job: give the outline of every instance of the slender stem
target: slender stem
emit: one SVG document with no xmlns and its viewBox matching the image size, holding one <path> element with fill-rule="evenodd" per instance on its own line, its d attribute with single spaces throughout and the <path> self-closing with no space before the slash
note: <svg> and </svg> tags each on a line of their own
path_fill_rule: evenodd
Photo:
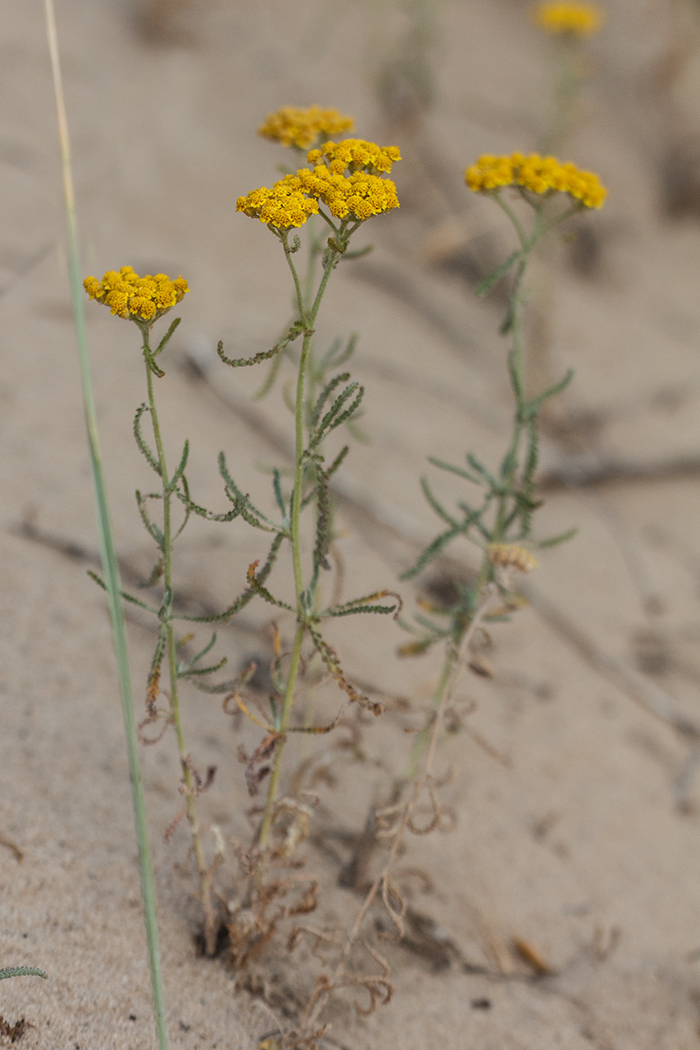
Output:
<svg viewBox="0 0 700 1050">
<path fill-rule="evenodd" d="M 440 679 L 429 736 L 427 751 L 420 776 L 414 780 L 411 792 L 392 835 L 392 846 L 385 864 L 369 890 L 353 925 L 347 936 L 338 962 L 332 977 L 321 986 L 320 993 L 309 1002 L 302 1020 L 302 1028 L 312 1032 L 332 990 L 342 985 L 348 959 L 358 938 L 367 913 L 389 875 L 401 847 L 416 805 L 430 775 L 442 726 L 445 704 L 450 694 L 453 677 L 471 643 L 474 634 L 481 624 L 494 594 L 494 584 L 486 586 L 472 620 L 464 630 L 459 646 L 451 645 L 451 651 Z"/>
<path fill-rule="evenodd" d="M 300 516 L 303 484 L 304 464 L 303 460 L 304 444 L 303 412 L 304 406 L 304 387 L 311 335 L 307 330 L 304 337 L 298 374 L 295 413 L 295 430 L 296 436 L 294 486 L 292 500 L 290 528 L 296 603 L 296 614 L 297 622 L 290 666 L 287 678 L 284 700 L 277 731 L 282 734 L 286 732 L 291 717 L 307 612 L 303 583 L 303 573 L 301 557 Z M 282 735 L 276 747 L 270 779 L 265 809 L 259 833 L 259 844 L 262 849 L 267 846 L 271 829 L 285 740 Z"/>
<path fill-rule="evenodd" d="M 516 231 L 522 250 L 525 250 L 528 240 L 525 230 L 517 216 L 504 199 L 501 191 L 497 190 L 491 193 L 492 198 L 505 213 Z"/>
<path fill-rule="evenodd" d="M 287 235 L 282 236 L 286 258 L 294 280 L 299 316 L 305 326 L 301 355 L 298 368 L 295 408 L 295 466 L 290 521 L 290 529 L 296 605 L 296 628 L 284 699 L 279 721 L 275 728 L 281 734 L 276 747 L 263 816 L 258 835 L 258 845 L 264 849 L 269 842 L 280 775 L 286 732 L 291 718 L 303 640 L 309 609 L 309 595 L 305 593 L 301 552 L 302 542 L 300 525 L 305 463 L 305 440 L 304 413 L 306 384 L 314 322 L 329 279 L 339 253 L 329 250 L 324 263 L 324 271 L 311 308 L 307 313 L 299 279 L 287 243 Z"/>
<path fill-rule="evenodd" d="M 285 740 L 283 735 L 279 740 L 275 753 L 270 778 L 265 808 L 258 835 L 258 844 L 263 849 L 268 845 L 274 813 L 274 809 L 281 770 L 281 763 Z M 283 733 L 289 725 L 301 653 L 304 630 L 304 622 L 298 622 L 296 629 L 290 667 L 288 675 L 284 701 L 279 724 L 279 732 Z"/>
<path fill-rule="evenodd" d="M 62 83 L 59 49 L 53 0 L 45 0 L 46 24 L 57 111 L 67 228 L 70 285 L 76 332 L 84 411 L 97 511 L 101 554 L 107 590 L 125 732 L 139 861 L 144 917 L 156 1032 L 160 1050 L 169 1050 L 163 981 L 160 956 L 155 887 L 149 839 L 143 786 L 138 757 L 138 742 L 121 595 L 121 587 L 106 490 L 90 370 L 81 279 L 82 270 L 79 249 L 68 125 Z"/>
<path fill-rule="evenodd" d="M 569 210 L 549 225 L 544 224 L 542 208 L 537 209 L 534 227 L 528 235 L 513 211 L 497 192 L 492 196 L 511 220 L 520 242 L 522 255 L 518 264 L 509 303 L 509 318 L 512 341 L 508 356 L 508 364 L 512 387 L 516 403 L 510 444 L 503 462 L 507 469 L 502 477 L 490 539 L 494 543 L 502 542 L 510 512 L 509 504 L 512 497 L 514 480 L 518 467 L 518 452 L 523 430 L 526 425 L 523 410 L 525 403 L 525 365 L 523 341 L 522 313 L 525 300 L 523 290 L 524 278 L 532 251 L 546 231 L 569 215 Z M 433 712 L 442 706 L 444 692 L 453 675 L 459 652 L 463 650 L 464 638 L 472 631 L 474 619 L 458 622 L 449 642 L 432 705 Z M 427 744 L 430 726 L 426 725 L 414 740 L 407 772 L 408 779 L 415 777 L 418 764 Z M 490 574 L 490 563 L 486 555 L 483 561 L 478 584 L 478 592 L 484 593 Z"/>
<path fill-rule="evenodd" d="M 308 317 L 308 322 L 309 326 L 313 326 L 324 294 L 331 274 L 341 254 L 337 251 L 329 250 L 324 266 L 324 270 L 315 299 Z"/>
<path fill-rule="evenodd" d="M 304 295 L 298 273 L 292 259 L 293 252 L 288 243 L 288 231 L 279 235 L 283 246 L 286 259 L 293 279 L 298 316 L 302 320 L 305 318 Z"/>
<path fill-rule="evenodd" d="M 324 221 L 328 224 L 336 235 L 338 233 L 338 229 L 335 225 L 330 217 L 320 208 L 318 213 Z"/>
<path fill-rule="evenodd" d="M 195 798 L 193 793 L 194 783 L 187 750 L 179 703 L 177 661 L 177 650 L 172 622 L 172 596 L 173 592 L 171 511 L 173 494 L 170 484 L 154 394 L 153 373 L 148 360 L 150 356 L 149 333 L 144 330 L 144 348 L 146 359 L 148 401 L 162 485 L 163 517 L 163 559 L 165 598 L 163 615 L 166 619 L 166 630 L 169 671 L 171 716 L 176 735 L 184 783 L 186 789 L 185 800 L 187 816 L 190 826 L 198 872 L 203 883 L 208 874 L 197 816 Z M 204 901 L 204 912 L 208 914 L 208 902 Z"/>
<path fill-rule="evenodd" d="M 511 354 L 513 374 L 514 393 L 516 394 L 517 406 L 519 411 L 524 396 L 525 388 L 522 317 L 522 312 L 524 304 L 523 285 L 524 277 L 532 248 L 530 245 L 525 251 L 523 258 L 518 267 L 511 297 L 510 314 L 510 320 L 512 336 L 512 347 Z"/>
<path fill-rule="evenodd" d="M 521 253 L 510 298 L 508 318 L 512 339 L 512 344 L 508 354 L 508 368 L 515 401 L 515 409 L 511 442 L 503 462 L 495 518 L 490 540 L 495 543 L 502 542 L 514 513 L 509 505 L 513 497 L 514 482 L 519 466 L 519 450 L 523 432 L 527 429 L 536 434 L 537 421 L 532 405 L 527 399 L 527 387 L 522 315 L 525 303 L 523 284 L 528 265 L 536 247 L 543 237 L 555 227 L 580 210 L 581 206 L 578 201 L 551 217 L 547 216 L 547 197 L 535 202 L 522 191 L 535 210 L 535 220 L 531 231 L 527 234 L 518 218 L 498 192 L 493 194 L 494 199 L 508 216 L 512 223 L 521 245 Z"/>
<path fill-rule="evenodd" d="M 513 482 L 518 468 L 518 452 L 523 431 L 528 422 L 525 417 L 526 395 L 526 384 L 522 313 L 525 303 L 523 288 L 526 271 L 534 249 L 546 232 L 569 216 L 578 206 L 574 206 L 550 221 L 545 221 L 545 200 L 535 208 L 535 222 L 531 232 L 527 235 L 515 214 L 498 193 L 494 198 L 511 220 L 521 245 L 521 255 L 511 293 L 508 317 L 512 340 L 511 348 L 508 354 L 508 368 L 516 404 L 515 408 L 511 441 L 508 451 L 503 461 L 505 472 L 501 479 L 501 491 L 498 498 L 494 527 L 491 540 L 498 543 L 502 540 L 509 514 L 509 501 L 512 495 Z"/>
<path fill-rule="evenodd" d="M 452 675 L 461 644 L 462 636 L 457 643 L 451 639 L 448 645 L 440 676 L 433 699 L 431 709 L 432 713 L 430 721 L 434 718 L 434 714 L 441 706 L 446 689 Z M 430 723 L 429 721 L 414 739 L 405 777 L 406 781 L 414 780 L 417 774 L 421 757 L 425 750 L 429 740 L 430 732 Z M 462 634 L 467 630 L 465 625 Z"/>
<path fill-rule="evenodd" d="M 316 274 L 316 264 L 323 251 L 322 239 L 318 237 L 312 224 L 313 215 L 309 221 L 310 235 L 309 253 L 307 267 L 303 285 L 303 297 L 304 307 L 308 308 L 309 303 Z"/>
<path fill-rule="evenodd" d="M 295 465 L 290 527 L 293 553 L 293 565 L 296 603 L 297 607 L 297 619 L 303 618 L 306 612 L 306 606 L 302 596 L 303 590 L 303 574 L 301 558 L 300 520 L 304 474 L 304 403 L 306 372 L 311 341 L 311 331 L 304 334 L 298 373 L 295 409 Z"/>
</svg>

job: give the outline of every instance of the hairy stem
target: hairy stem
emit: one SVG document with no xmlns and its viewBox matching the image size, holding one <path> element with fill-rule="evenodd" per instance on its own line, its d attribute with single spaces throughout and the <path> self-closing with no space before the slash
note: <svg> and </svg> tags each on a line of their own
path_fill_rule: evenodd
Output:
<svg viewBox="0 0 700 1050">
<path fill-rule="evenodd" d="M 311 308 L 307 311 L 304 295 L 290 252 L 286 234 L 282 238 L 288 264 L 294 281 L 299 317 L 304 325 L 303 344 L 298 368 L 295 407 L 295 467 L 290 519 L 290 529 L 296 605 L 296 627 L 291 660 L 279 722 L 275 727 L 280 734 L 274 757 L 264 812 L 258 835 L 258 845 L 264 849 L 269 842 L 285 744 L 285 735 L 291 718 L 303 640 L 311 598 L 305 591 L 302 562 L 302 540 L 300 523 L 303 491 L 305 460 L 305 437 L 304 414 L 307 376 L 314 323 L 331 273 L 337 261 L 339 253 L 329 250 L 325 260 L 323 274 Z"/>
<path fill-rule="evenodd" d="M 528 423 L 525 417 L 526 391 L 526 376 L 522 316 L 525 303 L 524 280 L 529 260 L 536 245 L 553 223 L 545 224 L 541 207 L 537 212 L 533 230 L 528 235 L 515 213 L 499 193 L 494 193 L 493 197 L 512 222 L 520 243 L 521 255 L 510 296 L 507 316 L 512 340 L 508 356 L 508 368 L 515 402 L 511 440 L 503 462 L 507 467 L 500 480 L 500 490 L 496 502 L 495 516 L 489 542 L 498 543 L 504 540 L 510 514 L 516 477 L 520 466 L 519 450 L 523 432 Z M 474 619 L 457 622 L 449 641 L 432 706 L 433 713 L 441 708 L 444 694 L 454 672 L 458 655 L 463 649 L 465 636 L 471 636 Z M 406 776 L 409 781 L 415 778 L 421 758 L 426 749 L 430 735 L 430 722 L 414 739 Z M 487 591 L 492 570 L 486 553 L 481 566 L 476 592 L 483 596 Z"/>
<path fill-rule="evenodd" d="M 522 435 L 529 422 L 525 417 L 527 386 L 524 345 L 523 312 L 525 304 L 524 279 L 533 252 L 537 244 L 546 233 L 575 210 L 568 211 L 547 222 L 543 203 L 536 206 L 534 227 L 530 233 L 526 233 L 516 214 L 499 193 L 494 193 L 494 199 L 510 219 L 520 242 L 521 255 L 510 296 L 507 318 L 512 341 L 508 356 L 508 370 L 515 402 L 511 441 L 503 463 L 505 468 L 501 480 L 501 490 L 496 503 L 496 512 L 491 542 L 497 543 L 502 541 L 510 512 L 510 505 L 519 464 L 519 452 Z"/>
<path fill-rule="evenodd" d="M 171 718 L 175 730 L 185 791 L 185 803 L 202 893 L 202 902 L 207 929 L 211 928 L 211 917 L 214 910 L 211 903 L 210 884 L 196 809 L 195 785 L 187 749 L 180 709 L 178 687 L 177 651 L 172 618 L 173 577 L 172 566 L 172 503 L 173 493 L 168 473 L 154 393 L 153 370 L 150 364 L 151 356 L 148 331 L 144 331 L 144 351 L 146 362 L 148 401 L 162 486 L 163 518 L 163 573 L 165 598 L 161 616 L 165 619 L 169 673 Z M 211 951 L 213 946 L 208 942 L 206 950 Z M 208 941 L 214 935 L 210 931 Z"/>
</svg>

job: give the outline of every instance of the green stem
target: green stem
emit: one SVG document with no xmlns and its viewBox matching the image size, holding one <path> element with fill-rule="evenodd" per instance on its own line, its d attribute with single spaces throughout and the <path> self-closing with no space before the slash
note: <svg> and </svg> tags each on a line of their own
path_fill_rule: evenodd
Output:
<svg viewBox="0 0 700 1050">
<path fill-rule="evenodd" d="M 519 447 L 523 431 L 527 423 L 524 417 L 526 398 L 526 382 L 522 316 L 525 300 L 523 289 L 524 279 L 530 257 L 537 243 L 548 230 L 572 213 L 568 210 L 548 225 L 544 220 L 542 207 L 537 208 L 534 227 L 528 235 L 513 211 L 497 191 L 492 196 L 510 219 L 520 242 L 521 253 L 509 301 L 508 315 L 512 341 L 508 356 L 508 364 L 512 390 L 516 401 L 511 442 L 503 462 L 508 465 L 507 472 L 501 477 L 500 492 L 497 500 L 495 518 L 490 538 L 491 543 L 502 543 L 510 510 L 509 504 L 512 497 L 514 480 L 519 466 Z M 473 619 L 458 622 L 449 641 L 440 677 L 433 701 L 433 711 L 440 709 L 448 686 L 458 661 L 466 637 L 473 629 Z M 428 723 L 415 739 L 408 765 L 407 779 L 414 779 L 430 734 Z M 481 598 L 490 584 L 491 568 L 488 556 L 484 555 L 477 586 Z"/>
<path fill-rule="evenodd" d="M 520 245 L 517 267 L 508 305 L 507 325 L 512 341 L 508 354 L 508 369 L 515 401 L 512 434 L 507 452 L 503 459 L 496 494 L 494 521 L 487 538 L 489 543 L 503 542 L 513 516 L 516 476 L 520 467 L 520 445 L 524 430 L 535 428 L 537 420 L 533 415 L 532 402 L 528 405 L 522 316 L 525 304 L 524 281 L 529 261 L 537 244 L 550 230 L 579 210 L 581 206 L 577 201 L 550 219 L 546 218 L 547 198 L 535 201 L 524 191 L 520 191 L 535 210 L 535 221 L 531 231 L 527 232 L 516 214 L 497 189 L 490 195 L 508 217 L 516 232 Z M 431 716 L 422 730 L 415 737 L 404 780 L 398 782 L 399 789 L 405 782 L 414 779 L 431 735 L 432 720 L 440 709 L 468 637 L 473 633 L 477 616 L 482 619 L 485 609 L 484 598 L 493 588 L 493 568 L 486 551 L 474 591 L 478 597 L 477 612 L 467 617 L 463 611 L 454 619 L 439 680 L 433 700 Z"/>
<path fill-rule="evenodd" d="M 316 264 L 323 251 L 323 245 L 322 238 L 318 237 L 313 226 L 313 215 L 309 221 L 310 235 L 309 254 L 306 273 L 303 286 L 303 300 L 305 308 L 308 308 L 316 275 Z"/>
<path fill-rule="evenodd" d="M 518 467 L 518 452 L 524 424 L 523 409 L 525 398 L 525 364 L 522 325 L 522 310 L 523 306 L 522 283 L 529 256 L 527 251 L 519 265 L 509 307 L 512 343 L 508 356 L 508 366 L 512 389 L 516 402 L 511 441 L 503 463 L 508 465 L 507 472 L 500 478 L 501 484 L 500 493 L 497 500 L 495 522 L 491 540 L 496 543 L 501 541 L 508 513 L 508 506 L 514 480 Z"/>
<path fill-rule="evenodd" d="M 296 605 L 296 628 L 284 699 L 279 721 L 275 728 L 280 735 L 275 752 L 264 812 L 258 835 L 258 845 L 264 849 L 269 842 L 285 744 L 285 734 L 291 718 L 304 634 L 309 611 L 310 595 L 305 593 L 301 552 L 302 542 L 300 525 L 305 463 L 305 439 L 304 416 L 306 383 L 314 323 L 331 273 L 340 254 L 330 249 L 324 263 L 324 271 L 311 309 L 307 312 L 297 272 L 291 257 L 286 234 L 281 237 L 296 292 L 299 316 L 305 327 L 301 355 L 298 368 L 295 407 L 295 458 L 294 481 L 290 519 L 290 529 Z"/>
<path fill-rule="evenodd" d="M 186 789 L 185 797 L 187 817 L 190 826 L 198 872 L 204 887 L 207 874 L 207 869 L 197 816 L 195 798 L 193 792 L 195 786 L 191 770 L 180 711 L 178 688 L 177 653 L 172 620 L 173 575 L 172 570 L 172 536 L 171 517 L 173 492 L 170 484 L 154 394 L 153 371 L 150 363 L 151 355 L 148 330 L 144 329 L 144 343 L 143 348 L 146 364 L 148 400 L 162 486 L 163 516 L 163 559 L 165 598 L 163 615 L 165 619 L 169 670 L 171 716 L 176 735 L 184 784 Z M 210 905 L 208 900 L 203 900 L 205 915 L 209 915 Z"/>
<path fill-rule="evenodd" d="M 263 850 L 268 844 L 271 831 L 278 786 L 281 772 L 281 764 L 285 741 L 285 737 L 281 735 L 275 752 L 264 812 L 258 835 L 258 844 Z M 280 733 L 284 733 L 289 724 L 292 709 L 305 626 L 303 622 L 297 622 L 290 667 L 288 675 L 284 701 L 278 728 Z"/>
<path fill-rule="evenodd" d="M 510 296 L 508 318 L 512 341 L 508 356 L 508 369 L 516 404 L 510 445 L 504 461 L 508 469 L 501 479 L 501 491 L 497 501 L 495 521 L 491 539 L 495 543 L 501 542 L 509 514 L 509 502 L 511 498 L 514 479 L 518 468 L 518 455 L 522 433 L 528 422 L 525 418 L 526 390 L 525 358 L 522 315 L 525 303 L 523 287 L 528 264 L 536 245 L 547 232 L 578 209 L 576 204 L 548 222 L 545 217 L 545 199 L 535 207 L 535 222 L 530 234 L 526 233 L 518 218 L 498 192 L 493 194 L 494 199 L 510 219 L 520 242 L 521 256 Z"/>
<path fill-rule="evenodd" d="M 74 314 L 84 410 L 99 530 L 101 557 L 107 590 L 125 732 L 139 861 L 144 917 L 156 1032 L 160 1050 L 169 1050 L 163 981 L 160 957 L 155 888 L 143 788 L 138 758 L 138 740 L 131 685 L 119 573 L 105 483 L 90 370 L 81 277 L 82 271 L 80 259 L 68 126 L 62 82 L 57 32 L 53 0 L 45 0 L 47 34 L 52 69 L 60 144 L 67 231 L 70 289 Z"/>
<path fill-rule="evenodd" d="M 456 665 L 464 636 L 468 628 L 466 623 L 457 636 L 450 639 L 441 672 L 432 703 L 430 719 L 414 739 L 405 775 L 404 782 L 410 782 L 416 780 L 421 760 L 430 739 L 432 721 L 435 716 L 435 712 L 440 709 L 448 686 Z"/>
<path fill-rule="evenodd" d="M 504 199 L 500 190 L 496 190 L 491 193 L 492 198 L 505 213 L 516 231 L 522 250 L 525 251 L 529 239 L 520 221 L 517 216 Z"/>
</svg>

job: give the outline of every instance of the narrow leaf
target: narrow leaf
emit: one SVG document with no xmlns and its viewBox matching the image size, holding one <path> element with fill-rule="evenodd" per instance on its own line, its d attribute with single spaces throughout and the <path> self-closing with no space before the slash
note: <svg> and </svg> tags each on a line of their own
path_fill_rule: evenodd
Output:
<svg viewBox="0 0 700 1050">
<path fill-rule="evenodd" d="M 513 254 L 500 264 L 477 284 L 475 288 L 475 294 L 479 297 L 483 297 L 489 293 L 494 286 L 508 271 L 521 256 L 521 250 L 516 250 Z"/>
<path fill-rule="evenodd" d="M 176 318 L 171 323 L 168 329 L 155 350 L 156 351 L 152 351 L 152 356 L 156 357 L 162 352 L 182 320 L 180 318 Z"/>
<path fill-rule="evenodd" d="M 136 442 L 140 450 L 152 468 L 159 477 L 161 473 L 160 466 L 151 450 L 146 443 L 141 432 L 141 418 L 145 412 L 150 411 L 148 403 L 144 402 L 137 408 L 133 425 L 133 431 Z"/>
<path fill-rule="evenodd" d="M 537 548 L 540 549 L 549 548 L 565 542 L 573 538 L 578 532 L 578 527 L 573 527 L 562 533 L 553 536 L 537 543 Z"/>
</svg>

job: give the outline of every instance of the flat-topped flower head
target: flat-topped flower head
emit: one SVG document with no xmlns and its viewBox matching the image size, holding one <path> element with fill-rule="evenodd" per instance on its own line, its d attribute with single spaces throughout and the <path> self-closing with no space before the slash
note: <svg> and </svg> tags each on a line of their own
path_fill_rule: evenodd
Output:
<svg viewBox="0 0 700 1050">
<path fill-rule="evenodd" d="M 307 150 L 322 141 L 353 129 L 355 122 L 353 118 L 342 114 L 336 109 L 323 109 L 316 105 L 306 109 L 286 106 L 268 115 L 258 130 L 259 135 L 279 142 L 286 147 L 292 147 L 302 150 Z"/>
<path fill-rule="evenodd" d="M 182 300 L 184 296 L 189 290 L 186 280 L 179 276 L 172 281 L 166 274 L 147 275 L 140 277 L 131 266 L 126 266 L 117 271 L 107 271 L 101 282 L 91 275 L 83 281 L 85 291 L 90 297 L 110 308 L 111 313 L 141 324 L 153 322 Z"/>
<path fill-rule="evenodd" d="M 314 170 L 301 169 L 296 173 L 307 193 L 325 205 L 333 217 L 341 220 L 360 221 L 399 207 L 395 183 L 381 176 L 390 171 L 393 163 L 401 159 L 398 147 L 381 147 L 372 142 L 356 139 L 346 139 L 338 143 L 326 142 L 322 147 L 309 151 L 307 158 Z"/>
<path fill-rule="evenodd" d="M 599 209 L 603 204 L 608 192 L 594 173 L 580 169 L 571 162 L 563 163 L 553 156 L 541 157 L 537 152 L 527 156 L 516 152 L 508 156 L 483 155 L 465 171 L 465 181 L 468 187 L 476 192 L 486 192 L 509 186 L 519 187 L 536 195 L 548 195 L 558 192 L 564 192 L 585 207 Z"/>
<path fill-rule="evenodd" d="M 363 221 L 373 216 L 387 212 L 399 206 L 395 185 L 392 180 L 362 171 L 355 171 L 347 176 L 333 172 L 323 165 L 318 165 L 314 170 L 300 169 L 297 174 L 308 193 L 326 205 L 333 217 L 343 220 Z"/>
<path fill-rule="evenodd" d="M 308 163 L 317 166 L 324 163 L 332 173 L 341 175 L 361 171 L 374 175 L 389 173 L 393 163 L 401 159 L 400 151 L 396 146 L 380 147 L 374 143 L 356 139 L 345 139 L 338 143 L 326 142 L 322 147 L 310 151 L 307 157 Z"/>
<path fill-rule="evenodd" d="M 288 174 L 274 184 L 272 188 L 263 187 L 238 198 L 236 210 L 259 220 L 275 230 L 282 231 L 302 226 L 310 216 L 318 212 L 318 203 L 315 196 L 309 195 L 308 189 L 298 173 L 296 175 Z"/>
<path fill-rule="evenodd" d="M 236 209 L 267 224 L 274 231 L 280 232 L 303 225 L 310 216 L 318 212 L 320 202 L 326 206 L 334 218 L 357 222 L 399 207 L 395 184 L 382 176 L 401 155 L 396 147 L 383 148 L 363 140 L 348 139 L 338 143 L 326 142 L 323 147 L 308 153 L 309 162 L 315 165 L 313 169 L 301 168 L 296 173 L 286 175 L 270 189 L 264 187 L 238 199 Z"/>
<path fill-rule="evenodd" d="M 597 4 L 585 2 L 543 2 L 538 4 L 533 13 L 536 24 L 545 31 L 553 35 L 566 35 L 576 37 L 589 37 L 599 30 L 604 20 L 604 13 Z"/>
</svg>

